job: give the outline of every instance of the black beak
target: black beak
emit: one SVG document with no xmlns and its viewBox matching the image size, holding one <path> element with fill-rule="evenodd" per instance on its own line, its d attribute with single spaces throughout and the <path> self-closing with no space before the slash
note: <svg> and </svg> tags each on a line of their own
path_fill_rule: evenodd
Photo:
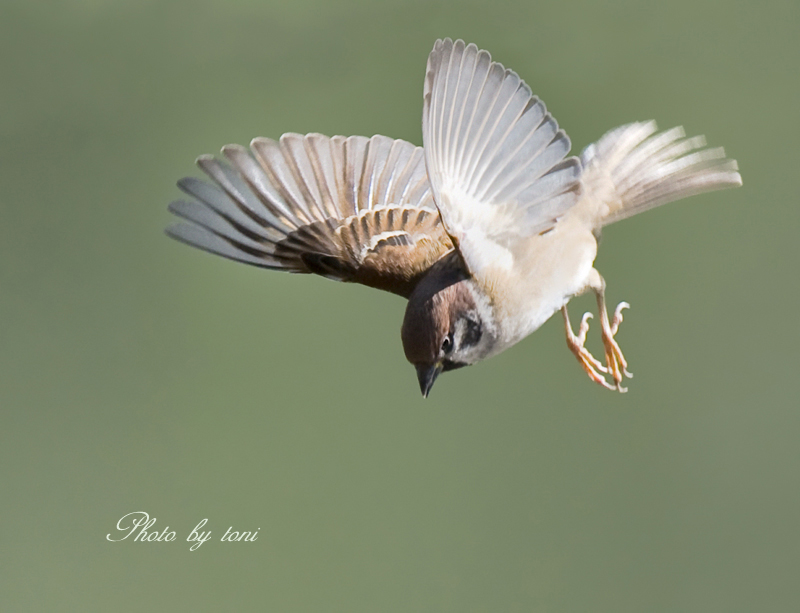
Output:
<svg viewBox="0 0 800 613">
<path fill-rule="evenodd" d="M 441 362 L 433 365 L 417 365 L 416 368 L 420 387 L 423 397 L 427 398 L 430 391 L 438 375 L 442 372 L 443 366 Z"/>
</svg>

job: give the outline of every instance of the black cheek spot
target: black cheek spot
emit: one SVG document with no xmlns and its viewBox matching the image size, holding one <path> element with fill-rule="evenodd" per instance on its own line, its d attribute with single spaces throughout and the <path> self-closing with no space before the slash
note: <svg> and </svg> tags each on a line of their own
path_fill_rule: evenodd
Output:
<svg viewBox="0 0 800 613">
<path fill-rule="evenodd" d="M 466 329 L 462 341 L 462 345 L 471 346 L 477 345 L 480 341 L 482 337 L 482 327 L 480 323 L 470 319 L 466 319 Z"/>
</svg>

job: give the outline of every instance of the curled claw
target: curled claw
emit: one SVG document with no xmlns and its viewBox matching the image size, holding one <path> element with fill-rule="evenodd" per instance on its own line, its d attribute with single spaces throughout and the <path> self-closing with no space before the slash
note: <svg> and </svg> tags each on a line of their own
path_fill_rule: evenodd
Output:
<svg viewBox="0 0 800 613">
<path fill-rule="evenodd" d="M 628 303 L 622 302 L 616 307 L 612 321 L 609 324 L 607 316 L 604 300 L 603 292 L 599 292 L 597 297 L 602 319 L 602 337 L 605 349 L 606 357 L 606 366 L 610 375 L 613 377 L 616 389 L 623 394 L 628 389 L 620 386 L 624 376 L 632 379 L 632 375 L 627 369 L 627 362 L 618 344 L 614 338 L 623 319 L 622 311 L 626 308 L 631 308 Z"/>
<path fill-rule="evenodd" d="M 573 337 L 581 353 L 581 357 L 579 359 L 588 361 L 593 368 L 603 373 L 607 373 L 608 371 L 606 367 L 598 360 L 592 356 L 590 352 L 584 347 L 586 338 L 589 328 L 589 319 L 593 318 L 592 312 L 585 312 L 582 318 L 577 337 Z M 568 338 L 568 343 L 570 342 Z"/>
<path fill-rule="evenodd" d="M 588 312 L 583 315 L 577 336 L 573 333 L 566 306 L 563 306 L 562 311 L 565 322 L 565 328 L 567 344 L 569 348 L 576 357 L 583 368 L 591 380 L 611 390 L 617 389 L 615 386 L 611 385 L 601 373 L 608 373 L 608 369 L 587 350 L 584 346 L 589 327 L 589 321 L 592 317 L 592 314 Z"/>
<path fill-rule="evenodd" d="M 622 311 L 625 309 L 629 309 L 630 307 L 629 303 L 623 301 L 618 304 L 615 310 L 613 318 L 611 324 L 611 334 L 614 335 L 617 333 L 619 326 L 623 320 L 623 316 Z"/>
</svg>

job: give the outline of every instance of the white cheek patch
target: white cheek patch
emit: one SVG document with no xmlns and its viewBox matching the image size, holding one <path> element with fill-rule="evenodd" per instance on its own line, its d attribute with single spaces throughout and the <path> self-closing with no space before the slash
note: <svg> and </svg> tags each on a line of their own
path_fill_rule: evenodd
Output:
<svg viewBox="0 0 800 613">
<path fill-rule="evenodd" d="M 497 327 L 494 316 L 494 310 L 487 296 L 474 285 L 471 281 L 467 286 L 472 296 L 476 306 L 477 319 L 482 325 L 484 334 L 488 333 L 494 337 L 497 333 Z"/>
<path fill-rule="evenodd" d="M 462 350 L 466 348 L 463 343 L 463 339 L 465 335 L 466 327 L 466 323 L 463 317 L 456 322 L 453 335 L 456 347 Z"/>
</svg>

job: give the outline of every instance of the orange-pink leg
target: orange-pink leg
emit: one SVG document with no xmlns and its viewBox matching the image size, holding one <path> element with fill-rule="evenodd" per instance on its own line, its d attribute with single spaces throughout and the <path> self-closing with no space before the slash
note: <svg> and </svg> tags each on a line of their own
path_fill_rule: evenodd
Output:
<svg viewBox="0 0 800 613">
<path fill-rule="evenodd" d="M 622 311 L 630 306 L 625 302 L 619 303 L 610 322 L 605 302 L 605 282 L 599 272 L 593 269 L 588 286 L 595 292 L 598 306 L 601 325 L 602 337 L 605 350 L 606 362 L 605 366 L 592 356 L 584 346 L 588 327 L 588 319 L 592 317 L 591 313 L 584 314 L 577 337 L 572 330 L 566 306 L 562 307 L 568 346 L 592 380 L 608 389 L 626 392 L 627 388 L 621 386 L 623 376 L 631 378 L 632 374 L 627 370 L 627 362 L 617 342 L 614 338 L 623 319 Z M 610 375 L 613 380 L 613 385 L 607 381 L 606 377 L 602 373 Z"/>
<path fill-rule="evenodd" d="M 564 318 L 566 337 L 568 347 L 576 357 L 583 368 L 588 375 L 593 381 L 610 389 L 615 389 L 615 387 L 610 385 L 606 380 L 602 373 L 607 373 L 608 371 L 584 346 L 589 326 L 588 320 L 593 316 L 590 312 L 585 313 L 582 319 L 578 334 L 576 335 L 572 329 L 566 304 L 561 309 Z"/>
</svg>

